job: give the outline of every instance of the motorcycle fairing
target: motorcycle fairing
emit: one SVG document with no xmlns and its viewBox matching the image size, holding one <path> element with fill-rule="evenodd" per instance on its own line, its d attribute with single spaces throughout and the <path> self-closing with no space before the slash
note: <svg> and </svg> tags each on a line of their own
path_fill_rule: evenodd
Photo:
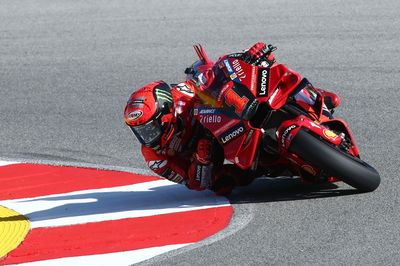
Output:
<svg viewBox="0 0 400 266">
<path fill-rule="evenodd" d="M 337 130 L 344 133 L 348 137 L 350 142 L 349 153 L 355 156 L 359 156 L 359 151 L 355 141 L 351 132 L 349 128 L 345 122 L 343 120 L 335 118 L 336 119 L 330 119 L 321 123 L 322 126 L 325 126 L 333 130 Z"/>
<path fill-rule="evenodd" d="M 291 70 L 282 64 L 278 64 L 278 65 L 271 67 L 269 73 L 269 85 L 268 102 L 271 108 L 276 110 L 280 108 L 286 104 L 288 98 L 291 93 L 297 86 L 301 82 L 302 78 L 299 74 Z"/>
<path fill-rule="evenodd" d="M 226 160 L 236 164 L 243 169 L 247 169 L 251 167 L 257 148 L 261 139 L 261 129 L 253 128 L 248 121 L 244 121 L 240 119 L 235 119 L 231 117 L 235 115 L 227 115 L 227 110 L 219 108 L 194 108 L 194 114 L 199 122 L 214 135 L 221 146 L 223 147 Z"/>
<path fill-rule="evenodd" d="M 301 82 L 302 78 L 299 74 L 291 70 L 284 65 L 278 64 L 267 68 L 251 65 L 237 58 L 233 58 L 225 57 L 220 60 L 219 64 L 219 68 L 223 70 L 228 78 L 229 77 L 232 82 L 240 83 L 247 87 L 250 92 L 261 101 L 268 101 L 268 102 L 272 109 L 279 109 L 285 104 L 289 95 L 297 85 Z"/>
<path fill-rule="evenodd" d="M 257 67 L 249 64 L 237 58 L 231 58 L 227 56 L 221 58 L 218 65 L 220 69 L 224 72 L 226 77 L 227 77 L 234 82 L 242 84 L 246 86 L 250 90 L 253 95 L 256 95 L 255 91 L 256 83 L 255 81 L 256 77 L 256 73 Z"/>
<path fill-rule="evenodd" d="M 329 142 L 335 145 L 335 146 L 340 145 L 343 140 L 342 138 L 328 128 L 318 122 L 313 121 L 309 118 L 305 116 L 301 115 L 293 119 L 282 122 L 277 131 L 277 139 L 279 144 L 279 148 L 281 153 L 286 153 L 288 150 L 292 141 L 296 135 L 298 131 L 302 128 L 304 128 L 314 133 Z"/>
<path fill-rule="evenodd" d="M 301 177 L 306 184 L 308 182 L 306 177 L 315 177 L 313 178 L 323 177 L 322 171 L 318 167 L 311 165 L 295 154 L 294 154 L 289 151 L 291 143 L 300 130 L 307 130 L 312 132 L 326 141 L 331 143 L 337 147 L 341 146 L 345 140 L 332 131 L 335 129 L 346 134 L 350 140 L 348 152 L 354 156 L 359 156 L 359 152 L 351 134 L 346 124 L 341 119 L 333 119 L 323 124 L 312 120 L 305 116 L 300 116 L 293 119 L 284 121 L 278 129 L 277 133 L 277 137 L 279 145 L 279 150 L 283 157 L 287 158 L 296 164 L 298 167 L 294 169 Z M 328 182 L 335 182 L 340 180 L 334 177 L 326 177 Z"/>
<path fill-rule="evenodd" d="M 286 158 L 295 163 L 292 164 L 293 170 L 297 172 L 302 179 L 304 183 L 315 183 L 315 179 L 322 178 L 322 181 L 331 182 L 340 181 L 335 177 L 329 176 L 325 178 L 321 169 L 306 162 L 303 159 L 289 151 L 291 144 L 297 133 L 301 130 L 307 130 L 313 132 L 314 134 L 331 143 L 335 146 L 340 146 L 344 140 L 330 129 L 326 126 L 332 126 L 334 125 L 342 131 L 342 133 L 344 128 L 346 133 L 350 137 L 352 146 L 348 153 L 358 157 L 358 150 L 346 125 L 341 119 L 335 119 L 321 125 L 318 121 L 313 121 L 309 118 L 305 116 L 299 116 L 293 119 L 284 121 L 278 129 L 277 136 L 279 147 L 279 152 Z"/>
</svg>

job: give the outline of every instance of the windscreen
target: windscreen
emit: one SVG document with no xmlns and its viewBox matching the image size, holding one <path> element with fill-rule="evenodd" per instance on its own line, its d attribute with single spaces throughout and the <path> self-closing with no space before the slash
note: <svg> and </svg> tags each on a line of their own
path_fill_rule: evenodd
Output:
<svg viewBox="0 0 400 266">
<path fill-rule="evenodd" d="M 302 103 L 313 106 L 315 103 L 317 98 L 317 94 L 314 87 L 310 84 L 306 84 L 303 89 L 300 90 L 294 97 L 297 103 L 301 104 Z"/>
</svg>

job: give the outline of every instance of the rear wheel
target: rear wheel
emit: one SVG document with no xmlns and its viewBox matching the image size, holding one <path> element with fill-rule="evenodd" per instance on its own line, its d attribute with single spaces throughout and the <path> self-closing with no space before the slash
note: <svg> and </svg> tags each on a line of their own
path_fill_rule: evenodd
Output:
<svg viewBox="0 0 400 266">
<path fill-rule="evenodd" d="M 360 159 L 344 152 L 332 146 L 304 130 L 300 130 L 295 136 L 289 149 L 289 152 L 294 153 L 308 163 L 323 170 L 328 175 L 338 178 L 349 185 L 363 192 L 369 192 L 374 190 L 380 185 L 380 175 L 373 167 Z"/>
</svg>

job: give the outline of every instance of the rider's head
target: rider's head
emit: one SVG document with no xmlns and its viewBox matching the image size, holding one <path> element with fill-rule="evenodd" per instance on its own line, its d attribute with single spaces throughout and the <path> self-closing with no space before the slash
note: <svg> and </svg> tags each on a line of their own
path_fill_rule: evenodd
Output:
<svg viewBox="0 0 400 266">
<path fill-rule="evenodd" d="M 163 146 L 170 136 L 170 131 L 172 114 L 171 114 L 173 103 L 170 86 L 162 81 L 149 84 L 133 93 L 129 99 L 125 108 L 124 114 L 125 122 L 130 127 L 137 138 L 143 145 L 152 148 L 157 149 Z"/>
</svg>

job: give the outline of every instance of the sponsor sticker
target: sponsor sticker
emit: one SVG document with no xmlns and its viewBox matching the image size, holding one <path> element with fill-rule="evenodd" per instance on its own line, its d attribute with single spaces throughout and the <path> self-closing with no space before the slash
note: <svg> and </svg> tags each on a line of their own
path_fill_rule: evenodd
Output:
<svg viewBox="0 0 400 266">
<path fill-rule="evenodd" d="M 294 124 L 292 125 L 285 129 L 285 130 L 282 135 L 281 139 L 281 143 L 284 148 L 286 147 L 286 143 L 285 145 L 286 140 L 289 140 L 288 137 L 291 131 L 292 131 L 299 126 L 296 125 Z"/>
<path fill-rule="evenodd" d="M 223 60 L 224 63 L 227 70 L 228 70 L 229 74 L 232 74 L 233 72 L 233 70 L 228 59 Z"/>
<path fill-rule="evenodd" d="M 254 131 L 255 130 L 251 129 L 248 134 L 243 144 L 243 145 L 247 145 L 250 141 L 253 135 Z"/>
<path fill-rule="evenodd" d="M 251 85 L 250 90 L 253 91 L 255 86 L 256 86 L 256 72 L 257 68 L 254 66 L 252 66 L 251 77 Z"/>
<path fill-rule="evenodd" d="M 220 114 L 220 111 L 216 108 L 198 108 L 198 114 L 201 115 L 217 114 Z"/>
<path fill-rule="evenodd" d="M 313 127 L 320 128 L 318 129 L 322 128 L 317 124 L 319 122 L 317 121 L 313 122 L 310 122 L 310 125 Z"/>
<path fill-rule="evenodd" d="M 181 83 L 177 85 L 176 88 L 178 91 L 183 93 L 191 97 L 195 96 L 194 95 L 194 93 L 187 84 L 183 83 Z"/>
<path fill-rule="evenodd" d="M 157 160 L 155 161 L 150 161 L 149 160 L 148 165 L 151 170 L 157 170 L 162 168 L 167 165 L 167 160 Z"/>
<path fill-rule="evenodd" d="M 223 125 L 213 133 L 216 135 L 219 135 L 220 133 L 225 131 L 229 129 L 228 128 L 235 124 L 236 122 L 236 120 L 231 120 L 229 121 L 225 124 Z"/>
<path fill-rule="evenodd" d="M 131 112 L 127 115 L 127 119 L 130 121 L 134 121 L 140 118 L 143 114 L 144 113 L 140 110 L 135 110 Z"/>
<path fill-rule="evenodd" d="M 235 72 L 239 78 L 240 82 L 241 81 L 245 78 L 246 78 L 246 74 L 243 69 L 241 65 L 239 60 L 237 59 L 233 61 L 232 64 Z"/>
<path fill-rule="evenodd" d="M 201 165 L 196 165 L 196 168 L 195 181 L 200 182 L 201 182 L 202 173 L 202 169 L 203 170 Z"/>
<path fill-rule="evenodd" d="M 239 83 L 240 81 L 240 80 L 237 75 L 234 71 L 233 68 L 228 59 L 226 59 L 222 61 L 224 62 L 224 63 L 229 75 L 231 79 L 232 80 Z M 236 61 L 238 61 L 237 59 Z"/>
<path fill-rule="evenodd" d="M 227 131 L 223 133 L 219 136 L 219 139 L 222 144 L 226 144 L 242 135 L 246 130 L 245 131 L 245 126 L 243 122 L 240 122 L 231 128 Z"/>
<path fill-rule="evenodd" d="M 202 115 L 204 116 L 200 116 L 200 123 L 204 124 L 208 124 L 221 123 L 222 121 L 222 117 L 219 115 Z"/>
<path fill-rule="evenodd" d="M 258 80 L 257 85 L 258 83 L 257 92 L 257 96 L 260 97 L 266 97 L 268 96 L 269 80 L 269 68 L 259 68 L 258 71 Z"/>
<path fill-rule="evenodd" d="M 243 55 L 243 53 L 233 53 L 228 55 L 230 56 L 228 57 L 233 58 L 241 58 Z"/>
<path fill-rule="evenodd" d="M 324 128 L 323 133 L 327 138 L 336 139 L 337 135 L 333 132 L 331 130 L 325 129 Z"/>
<path fill-rule="evenodd" d="M 279 87 L 278 87 L 272 94 L 268 100 L 268 102 L 272 107 L 272 102 L 273 102 L 276 96 L 280 90 Z"/>
</svg>

